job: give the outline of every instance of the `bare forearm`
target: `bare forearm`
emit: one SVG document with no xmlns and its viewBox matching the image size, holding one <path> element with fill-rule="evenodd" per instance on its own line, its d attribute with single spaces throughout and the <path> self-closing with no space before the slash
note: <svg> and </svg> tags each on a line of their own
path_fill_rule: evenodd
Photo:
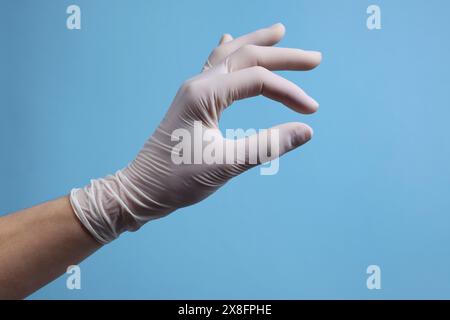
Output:
<svg viewBox="0 0 450 320">
<path fill-rule="evenodd" d="M 67 196 L 15 213 L 0 218 L 0 298 L 23 298 L 64 273 L 69 265 L 77 264 L 98 249 L 101 245 L 86 232 L 74 214 Z"/>
</svg>

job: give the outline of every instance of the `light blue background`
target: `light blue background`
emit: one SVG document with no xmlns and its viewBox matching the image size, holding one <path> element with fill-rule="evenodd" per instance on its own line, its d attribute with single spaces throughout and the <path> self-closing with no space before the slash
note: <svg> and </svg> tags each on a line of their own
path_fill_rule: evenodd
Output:
<svg viewBox="0 0 450 320">
<path fill-rule="evenodd" d="M 311 116 L 299 115 L 268 99 L 256 98 L 237 104 L 224 113 L 222 128 L 263 128 L 287 121 L 305 121 L 316 130 L 312 142 L 282 158 L 279 175 L 262 177 L 255 169 L 234 180 L 205 201 L 147 225 L 135 234 L 126 234 L 82 263 L 82 290 L 66 290 L 65 275 L 34 294 L 30 298 L 170 298 L 248 298 L 289 299 L 314 298 L 450 298 L 450 103 L 449 21 L 450 1 L 261 1 L 156 0 L 146 1 L 77 0 L 73 1 L 25 1 L 1 0 L 0 88 L 0 139 L 1 157 L 0 212 L 4 214 L 67 194 L 72 187 L 83 186 L 92 178 L 101 177 L 126 165 L 158 124 L 182 81 L 196 74 L 224 31 L 237 36 L 281 20 L 288 30 L 281 46 L 321 50 L 325 56 L 321 67 L 309 73 L 282 73 L 305 89 L 321 103 L 320 111 Z M 74 2 L 82 9 L 82 31 L 66 30 L 66 7 Z M 382 30 L 370 31 L 366 28 L 366 7 L 375 2 L 382 9 Z M 366 267 L 374 263 L 382 268 L 382 290 L 366 289 Z"/>
</svg>

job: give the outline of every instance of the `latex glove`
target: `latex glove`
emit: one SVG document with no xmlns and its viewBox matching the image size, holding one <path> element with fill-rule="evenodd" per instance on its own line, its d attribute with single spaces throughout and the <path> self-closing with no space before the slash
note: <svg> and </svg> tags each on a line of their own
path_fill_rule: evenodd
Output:
<svg viewBox="0 0 450 320">
<path fill-rule="evenodd" d="M 267 146 L 271 153 L 267 159 L 254 154 L 244 146 L 261 138 L 261 133 L 240 139 L 224 139 L 219 131 L 218 124 L 222 112 L 236 100 L 261 95 L 280 102 L 297 112 L 308 114 L 316 111 L 319 105 L 296 85 L 268 70 L 308 70 L 317 66 L 321 60 L 321 53 L 296 49 L 270 47 L 283 38 L 285 30 L 283 24 L 277 24 L 269 28 L 262 29 L 233 40 L 230 35 L 223 36 L 219 46 L 213 50 L 200 74 L 184 83 L 179 90 L 162 122 L 133 161 L 125 168 L 108 177 L 95 180 L 82 189 L 72 189 L 70 197 L 71 203 L 76 215 L 91 234 L 101 243 L 106 243 L 116 238 L 124 231 L 134 231 L 148 221 L 167 215 L 175 210 L 198 202 L 210 195 L 232 178 L 259 163 L 273 159 L 307 142 L 312 136 L 312 129 L 303 123 L 286 123 L 271 129 L 279 135 L 276 147 L 272 141 Z M 194 135 L 194 124 L 200 124 L 202 129 L 211 130 L 216 136 L 212 143 L 231 146 L 236 158 L 232 163 L 204 163 L 199 164 L 175 163 L 174 156 L 180 155 L 179 141 L 174 133 L 181 129 Z M 249 159 L 256 159 L 256 163 L 250 163 Z M 224 159 L 230 149 L 223 153 Z"/>
</svg>

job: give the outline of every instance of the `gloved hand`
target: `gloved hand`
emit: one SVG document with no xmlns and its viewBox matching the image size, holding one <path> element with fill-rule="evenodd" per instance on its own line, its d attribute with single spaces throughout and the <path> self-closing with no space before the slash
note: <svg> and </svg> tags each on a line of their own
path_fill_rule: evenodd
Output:
<svg viewBox="0 0 450 320">
<path fill-rule="evenodd" d="M 310 70 L 321 62 L 321 53 L 296 49 L 271 47 L 283 38 L 285 30 L 281 23 L 234 39 L 229 35 L 223 35 L 218 47 L 213 50 L 201 73 L 182 85 L 163 120 L 134 160 L 125 168 L 110 176 L 95 180 L 82 189 L 73 189 L 69 198 L 76 215 L 91 234 L 101 243 L 108 243 L 125 231 L 134 231 L 150 220 L 162 217 L 179 208 L 193 204 L 209 196 L 229 180 L 255 165 L 275 158 L 307 142 L 312 136 L 312 129 L 303 123 L 286 123 L 241 139 L 224 139 L 218 127 L 221 113 L 236 100 L 261 95 L 280 102 L 297 112 L 308 114 L 317 111 L 318 104 L 296 85 L 268 70 Z M 210 146 L 219 146 L 214 153 L 215 162 L 199 161 L 195 158 Z M 209 144 L 197 145 L 196 128 L 204 130 L 209 138 L 199 137 L 203 141 L 208 140 Z M 182 133 L 192 135 L 194 147 L 185 150 L 180 146 L 187 138 Z M 247 147 L 253 143 L 264 149 L 262 154 L 270 153 L 268 157 L 261 156 L 261 152 Z M 267 133 L 278 138 L 260 146 L 261 139 L 267 140 Z M 189 159 L 180 163 L 179 159 Z"/>
</svg>

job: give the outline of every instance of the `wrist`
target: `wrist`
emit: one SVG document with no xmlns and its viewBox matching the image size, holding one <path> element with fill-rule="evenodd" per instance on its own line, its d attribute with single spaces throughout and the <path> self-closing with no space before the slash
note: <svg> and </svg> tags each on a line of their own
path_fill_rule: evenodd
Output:
<svg viewBox="0 0 450 320">
<path fill-rule="evenodd" d="M 71 191 L 70 196 L 70 202 L 76 216 L 84 226 L 98 242 L 105 244 L 110 242 L 126 231 L 134 231 L 140 228 L 145 222 L 136 215 L 138 205 L 133 202 L 133 198 L 130 193 L 128 184 L 121 171 L 116 172 L 116 174 L 107 176 L 108 177 L 93 180 L 87 185 L 80 189 L 76 188 Z"/>
</svg>

